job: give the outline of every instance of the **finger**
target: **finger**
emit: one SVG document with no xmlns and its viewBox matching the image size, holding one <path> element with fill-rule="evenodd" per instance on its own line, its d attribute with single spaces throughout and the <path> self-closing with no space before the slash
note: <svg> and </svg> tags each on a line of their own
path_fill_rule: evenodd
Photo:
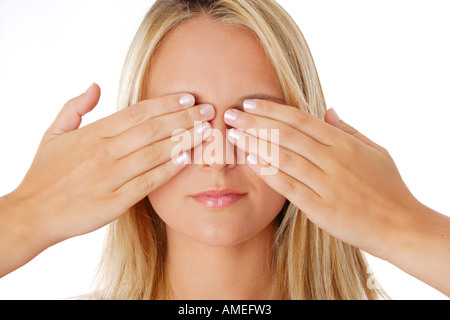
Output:
<svg viewBox="0 0 450 320">
<path fill-rule="evenodd" d="M 120 203 L 127 203 L 129 208 L 141 200 L 154 190 L 168 181 L 182 170 L 190 161 L 190 157 L 189 152 L 185 152 L 175 159 L 173 161 L 172 159 L 136 177 L 125 184 L 114 192 L 116 200 Z"/>
<path fill-rule="evenodd" d="M 331 108 L 326 111 L 325 117 L 325 121 L 331 125 L 337 128 L 354 137 L 365 144 L 378 150 L 382 152 L 387 153 L 386 149 L 379 145 L 374 142 L 354 128 L 340 119 L 338 115 L 334 109 Z"/>
<path fill-rule="evenodd" d="M 138 176 L 164 163 L 185 151 L 188 151 L 201 143 L 210 136 L 212 132 L 210 123 L 206 122 L 201 126 L 185 130 L 171 137 L 150 145 L 137 151 L 132 154 L 117 161 L 113 168 L 115 189 L 119 187 Z"/>
<path fill-rule="evenodd" d="M 110 139 L 110 147 L 112 156 L 119 159 L 132 153 L 146 146 L 171 136 L 176 131 L 192 128 L 198 123 L 213 119 L 215 115 L 214 107 L 210 105 L 206 104 L 196 106 L 173 113 L 166 114 L 149 119 L 117 136 Z"/>
<path fill-rule="evenodd" d="M 323 171 L 313 163 L 296 153 L 288 149 L 258 138 L 252 135 L 246 133 L 241 130 L 230 129 L 227 133 L 227 139 L 239 149 L 243 151 L 247 154 L 254 154 L 267 163 L 270 163 L 272 169 L 281 170 L 290 176 L 306 185 L 319 195 L 324 184 L 323 181 L 324 178 Z M 267 168 L 267 173 L 270 173 Z"/>
<path fill-rule="evenodd" d="M 174 94 L 155 98 L 141 101 L 136 104 L 119 111 L 104 119 L 97 121 L 96 125 L 100 127 L 99 131 L 102 137 L 107 138 L 116 136 L 154 117 L 179 111 L 191 107 L 195 105 L 195 98 L 190 94 Z"/>
<path fill-rule="evenodd" d="M 254 154 L 250 154 L 247 158 L 247 165 L 268 185 L 278 193 L 284 196 L 301 210 L 305 212 L 315 212 L 320 205 L 321 199 L 317 193 L 309 187 L 281 170 L 271 169 L 272 165 L 261 163 L 261 159 Z M 265 174 L 265 172 L 276 172 L 273 174 Z"/>
<path fill-rule="evenodd" d="M 242 112 L 236 109 L 228 109 L 224 115 L 224 121 L 231 126 L 241 129 L 248 133 L 263 139 L 268 140 L 260 135 L 264 134 L 266 137 L 270 131 L 271 142 L 287 148 L 304 157 L 315 164 L 316 166 L 321 167 L 321 163 L 326 156 L 326 146 L 318 142 L 306 134 L 279 120 L 268 118 L 253 114 Z"/>
<path fill-rule="evenodd" d="M 98 85 L 94 83 L 88 88 L 86 92 L 70 100 L 65 104 L 52 124 L 47 131 L 46 134 L 50 136 L 56 136 L 77 129 L 80 125 L 82 121 L 82 116 L 91 111 L 97 104 L 99 100 L 100 96 L 100 89 Z"/>
<path fill-rule="evenodd" d="M 277 103 L 272 101 L 255 99 L 244 101 L 244 110 L 249 113 L 256 114 L 264 117 L 271 118 L 283 122 L 300 131 L 306 134 L 315 140 L 325 145 L 332 145 L 335 141 L 334 137 L 339 131 L 324 122 L 320 119 L 308 114 L 304 111 L 298 108 Z"/>
</svg>

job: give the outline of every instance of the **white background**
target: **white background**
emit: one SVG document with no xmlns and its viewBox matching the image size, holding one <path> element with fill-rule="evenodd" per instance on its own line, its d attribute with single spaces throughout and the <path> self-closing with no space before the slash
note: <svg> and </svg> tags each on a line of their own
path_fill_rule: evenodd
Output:
<svg viewBox="0 0 450 320">
<path fill-rule="evenodd" d="M 450 2 L 445 0 L 380 0 L 376 1 L 346 0 L 313 0 L 279 0 L 295 19 L 307 40 L 315 60 L 329 108 L 333 106 L 344 120 L 390 151 L 406 183 L 418 199 L 433 209 L 446 214 L 450 213 L 449 194 L 450 168 L 449 136 L 450 48 Z M 102 98 L 95 110 L 84 118 L 83 125 L 106 116 L 114 112 L 118 81 L 127 49 L 142 18 L 153 1 L 133 0 L 39 0 L 0 0 L 0 195 L 10 192 L 19 184 L 31 163 L 42 135 L 67 100 L 81 93 L 94 81 L 102 87 Z M 23 267 L 0 279 L 0 299 L 47 299 L 71 297 L 88 292 L 99 257 L 104 231 L 100 231 L 65 241 L 47 250 Z M 386 262 L 368 256 L 373 271 L 381 284 L 394 299 L 446 299 L 445 296 Z"/>
</svg>

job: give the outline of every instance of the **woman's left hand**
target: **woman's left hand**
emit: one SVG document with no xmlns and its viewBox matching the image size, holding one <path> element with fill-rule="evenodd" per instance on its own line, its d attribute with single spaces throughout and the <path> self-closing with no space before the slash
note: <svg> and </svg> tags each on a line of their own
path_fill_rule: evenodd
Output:
<svg viewBox="0 0 450 320">
<path fill-rule="evenodd" d="M 234 109 L 227 110 L 224 119 L 227 124 L 238 129 L 228 130 L 227 139 L 250 155 L 246 159 L 250 167 L 273 189 L 283 195 L 296 206 L 315 224 L 335 237 L 380 258 L 387 257 L 400 231 L 414 223 L 413 209 L 421 205 L 410 192 L 401 177 L 393 160 L 387 151 L 350 127 L 344 128 L 346 132 L 335 127 L 340 123 L 341 127 L 346 124 L 339 120 L 334 111 L 327 112 L 326 120 L 336 126 L 329 124 L 308 114 L 300 109 L 265 100 L 251 100 L 244 103 L 245 112 Z M 278 145 L 279 153 L 267 157 L 268 152 L 250 154 L 249 146 L 259 145 L 259 139 L 266 140 L 270 150 L 274 150 L 273 146 Z M 262 130 L 278 129 L 279 141 L 275 141 L 255 135 Z M 242 144 L 237 141 L 247 137 L 249 143 Z M 266 168 L 266 175 L 261 169 Z"/>
</svg>

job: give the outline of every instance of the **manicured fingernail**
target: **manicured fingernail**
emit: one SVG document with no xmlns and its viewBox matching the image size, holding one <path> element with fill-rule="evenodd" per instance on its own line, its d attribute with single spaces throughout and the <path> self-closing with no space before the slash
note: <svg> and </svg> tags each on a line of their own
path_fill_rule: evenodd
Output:
<svg viewBox="0 0 450 320">
<path fill-rule="evenodd" d="M 247 157 L 247 159 L 248 163 L 252 165 L 256 165 L 258 162 L 256 155 L 252 154 L 249 154 Z"/>
<path fill-rule="evenodd" d="M 243 107 L 245 111 L 252 111 L 256 108 L 257 104 L 258 103 L 254 100 L 245 100 L 243 104 Z"/>
<path fill-rule="evenodd" d="M 202 105 L 199 110 L 200 114 L 204 117 L 208 119 L 214 117 L 215 113 L 214 107 L 212 105 L 206 104 L 208 105 Z"/>
<path fill-rule="evenodd" d="M 336 112 L 334 108 L 330 108 L 331 115 L 335 120 L 340 121 L 340 118 Z"/>
<path fill-rule="evenodd" d="M 184 164 L 188 164 L 190 160 L 190 156 L 187 152 L 183 152 L 183 153 L 175 158 L 176 165 L 177 164 L 179 165 Z"/>
<path fill-rule="evenodd" d="M 196 129 L 196 131 L 199 135 L 203 135 L 208 129 L 211 129 L 211 125 L 208 123 L 210 122 L 206 122 L 201 125 L 201 126 Z"/>
<path fill-rule="evenodd" d="M 195 102 L 195 100 L 194 96 L 190 94 L 187 94 L 180 97 L 179 102 L 182 106 L 187 107 L 189 107 L 194 106 Z"/>
<path fill-rule="evenodd" d="M 224 115 L 224 119 L 229 121 L 232 122 L 236 120 L 238 116 L 238 111 L 234 109 L 230 109 L 226 111 Z"/>
<path fill-rule="evenodd" d="M 234 139 L 238 140 L 242 138 L 243 134 L 242 130 L 239 129 L 237 130 L 233 128 L 233 129 L 228 130 L 228 135 L 233 139 Z"/>
</svg>

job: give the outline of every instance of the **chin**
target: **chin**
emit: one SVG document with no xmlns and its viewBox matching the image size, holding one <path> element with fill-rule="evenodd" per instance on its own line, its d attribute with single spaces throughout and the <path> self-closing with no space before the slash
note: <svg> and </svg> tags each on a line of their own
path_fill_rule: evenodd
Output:
<svg viewBox="0 0 450 320">
<path fill-rule="evenodd" d="M 190 232 L 187 237 L 194 241 L 213 247 L 229 247 L 241 244 L 260 235 L 266 230 L 268 226 L 251 227 L 251 223 L 247 221 L 243 221 L 239 223 L 227 222 L 229 223 L 217 223 L 213 224 L 197 225 L 194 232 Z"/>
</svg>

